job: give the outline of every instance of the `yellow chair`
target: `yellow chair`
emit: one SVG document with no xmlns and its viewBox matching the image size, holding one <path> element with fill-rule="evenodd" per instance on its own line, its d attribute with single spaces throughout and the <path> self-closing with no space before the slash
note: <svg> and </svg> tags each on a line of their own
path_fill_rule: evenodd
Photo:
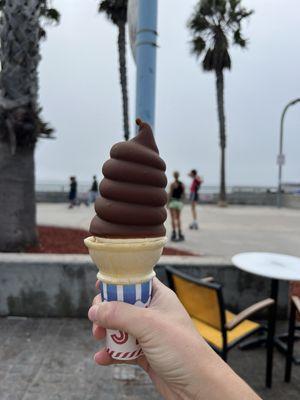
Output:
<svg viewBox="0 0 300 400">
<path fill-rule="evenodd" d="M 188 312 L 196 328 L 201 335 L 222 358 L 226 361 L 228 351 L 243 340 L 254 334 L 267 330 L 263 325 L 249 320 L 248 318 L 257 312 L 273 305 L 275 300 L 269 298 L 261 301 L 249 307 L 236 315 L 225 309 L 222 291 L 222 287 L 220 284 L 213 282 L 213 278 L 198 279 L 173 268 L 167 266 L 166 271 L 169 285 L 176 293 L 178 297 Z M 272 319 L 269 318 L 269 324 Z"/>
</svg>

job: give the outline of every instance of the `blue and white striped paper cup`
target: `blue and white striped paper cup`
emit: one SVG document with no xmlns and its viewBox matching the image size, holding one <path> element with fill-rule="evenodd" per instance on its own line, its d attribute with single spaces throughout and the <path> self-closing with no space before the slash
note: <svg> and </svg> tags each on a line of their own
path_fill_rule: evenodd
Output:
<svg viewBox="0 0 300 400">
<path fill-rule="evenodd" d="M 152 286 L 152 279 L 146 282 L 126 285 L 119 285 L 100 282 L 100 293 L 102 301 L 120 301 L 140 307 L 145 308 L 149 306 L 151 300 Z M 128 333 L 116 330 L 107 329 L 106 338 L 106 350 L 111 357 L 118 360 L 132 360 L 137 358 L 142 355 L 142 350 L 137 340 L 133 336 L 128 334 Z"/>
</svg>

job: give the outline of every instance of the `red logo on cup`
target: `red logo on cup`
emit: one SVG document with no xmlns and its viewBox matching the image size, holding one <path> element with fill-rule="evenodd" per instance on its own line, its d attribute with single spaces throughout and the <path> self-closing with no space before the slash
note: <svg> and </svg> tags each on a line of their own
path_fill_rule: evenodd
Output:
<svg viewBox="0 0 300 400">
<path fill-rule="evenodd" d="M 116 344 L 123 344 L 127 342 L 128 338 L 128 334 L 124 332 L 120 331 L 117 331 L 120 333 L 111 335 L 111 337 Z"/>
</svg>

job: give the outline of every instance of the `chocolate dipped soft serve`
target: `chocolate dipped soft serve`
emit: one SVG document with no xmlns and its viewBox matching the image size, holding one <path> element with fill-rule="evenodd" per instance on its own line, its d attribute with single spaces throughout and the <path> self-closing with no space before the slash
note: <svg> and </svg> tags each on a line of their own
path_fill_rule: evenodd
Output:
<svg viewBox="0 0 300 400">
<path fill-rule="evenodd" d="M 102 170 L 104 177 L 100 184 L 100 197 L 96 200 L 95 207 L 96 215 L 91 222 L 90 231 L 93 236 L 104 238 L 120 239 L 164 237 L 166 233 L 164 225 L 167 215 L 165 207 L 167 200 L 167 195 L 165 190 L 167 179 L 165 174 L 166 166 L 164 161 L 160 158 L 157 146 L 150 126 L 139 119 L 135 120 L 139 128 L 138 135 L 129 141 L 115 144 L 112 148 L 110 154 L 111 158 L 104 163 Z"/>
<path fill-rule="evenodd" d="M 100 290 L 102 301 L 121 301 L 139 307 L 147 308 L 151 302 L 152 284 L 152 279 L 155 275 L 154 268 L 162 254 L 163 248 L 167 241 L 165 234 L 164 222 L 166 218 L 166 211 L 165 206 L 167 199 L 165 188 L 167 181 L 165 174 L 166 167 L 164 162 L 159 156 L 158 150 L 150 126 L 138 119 L 139 133 L 135 138 L 127 142 L 118 143 L 112 147 L 110 154 L 111 158 L 103 165 L 103 172 L 104 178 L 100 184 L 100 196 L 95 205 L 96 215 L 91 222 L 90 231 L 92 235 L 83 241 L 88 248 L 91 258 L 98 268 L 97 278 L 100 282 Z M 128 333 L 117 330 L 108 329 L 106 333 L 106 350 L 109 356 L 118 360 L 134 360 L 142 355 L 143 351 L 138 341 Z"/>
</svg>

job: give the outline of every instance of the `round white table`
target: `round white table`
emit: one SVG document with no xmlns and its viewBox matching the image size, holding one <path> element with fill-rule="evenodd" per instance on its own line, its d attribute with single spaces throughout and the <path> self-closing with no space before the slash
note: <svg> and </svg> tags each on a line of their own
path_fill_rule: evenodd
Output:
<svg viewBox="0 0 300 400">
<path fill-rule="evenodd" d="M 246 272 L 277 280 L 296 281 L 300 281 L 300 258 L 292 256 L 273 253 L 268 253 L 250 252 L 248 253 L 241 253 L 233 256 L 232 261 L 236 267 Z"/>
<path fill-rule="evenodd" d="M 282 254 L 258 252 L 249 252 L 247 253 L 241 253 L 232 257 L 232 262 L 237 268 L 246 272 L 271 279 L 271 290 L 270 297 L 274 299 L 274 306 L 271 310 L 270 318 L 272 321 L 268 334 L 268 340 L 272 340 L 272 345 L 267 347 L 271 350 L 267 353 L 267 374 L 266 383 L 268 387 L 271 387 L 272 379 L 273 349 L 273 345 L 275 332 L 275 328 L 277 316 L 278 290 L 279 280 L 290 281 L 300 281 L 300 258 Z M 280 340 L 276 340 L 276 344 L 283 350 L 283 346 Z"/>
</svg>

